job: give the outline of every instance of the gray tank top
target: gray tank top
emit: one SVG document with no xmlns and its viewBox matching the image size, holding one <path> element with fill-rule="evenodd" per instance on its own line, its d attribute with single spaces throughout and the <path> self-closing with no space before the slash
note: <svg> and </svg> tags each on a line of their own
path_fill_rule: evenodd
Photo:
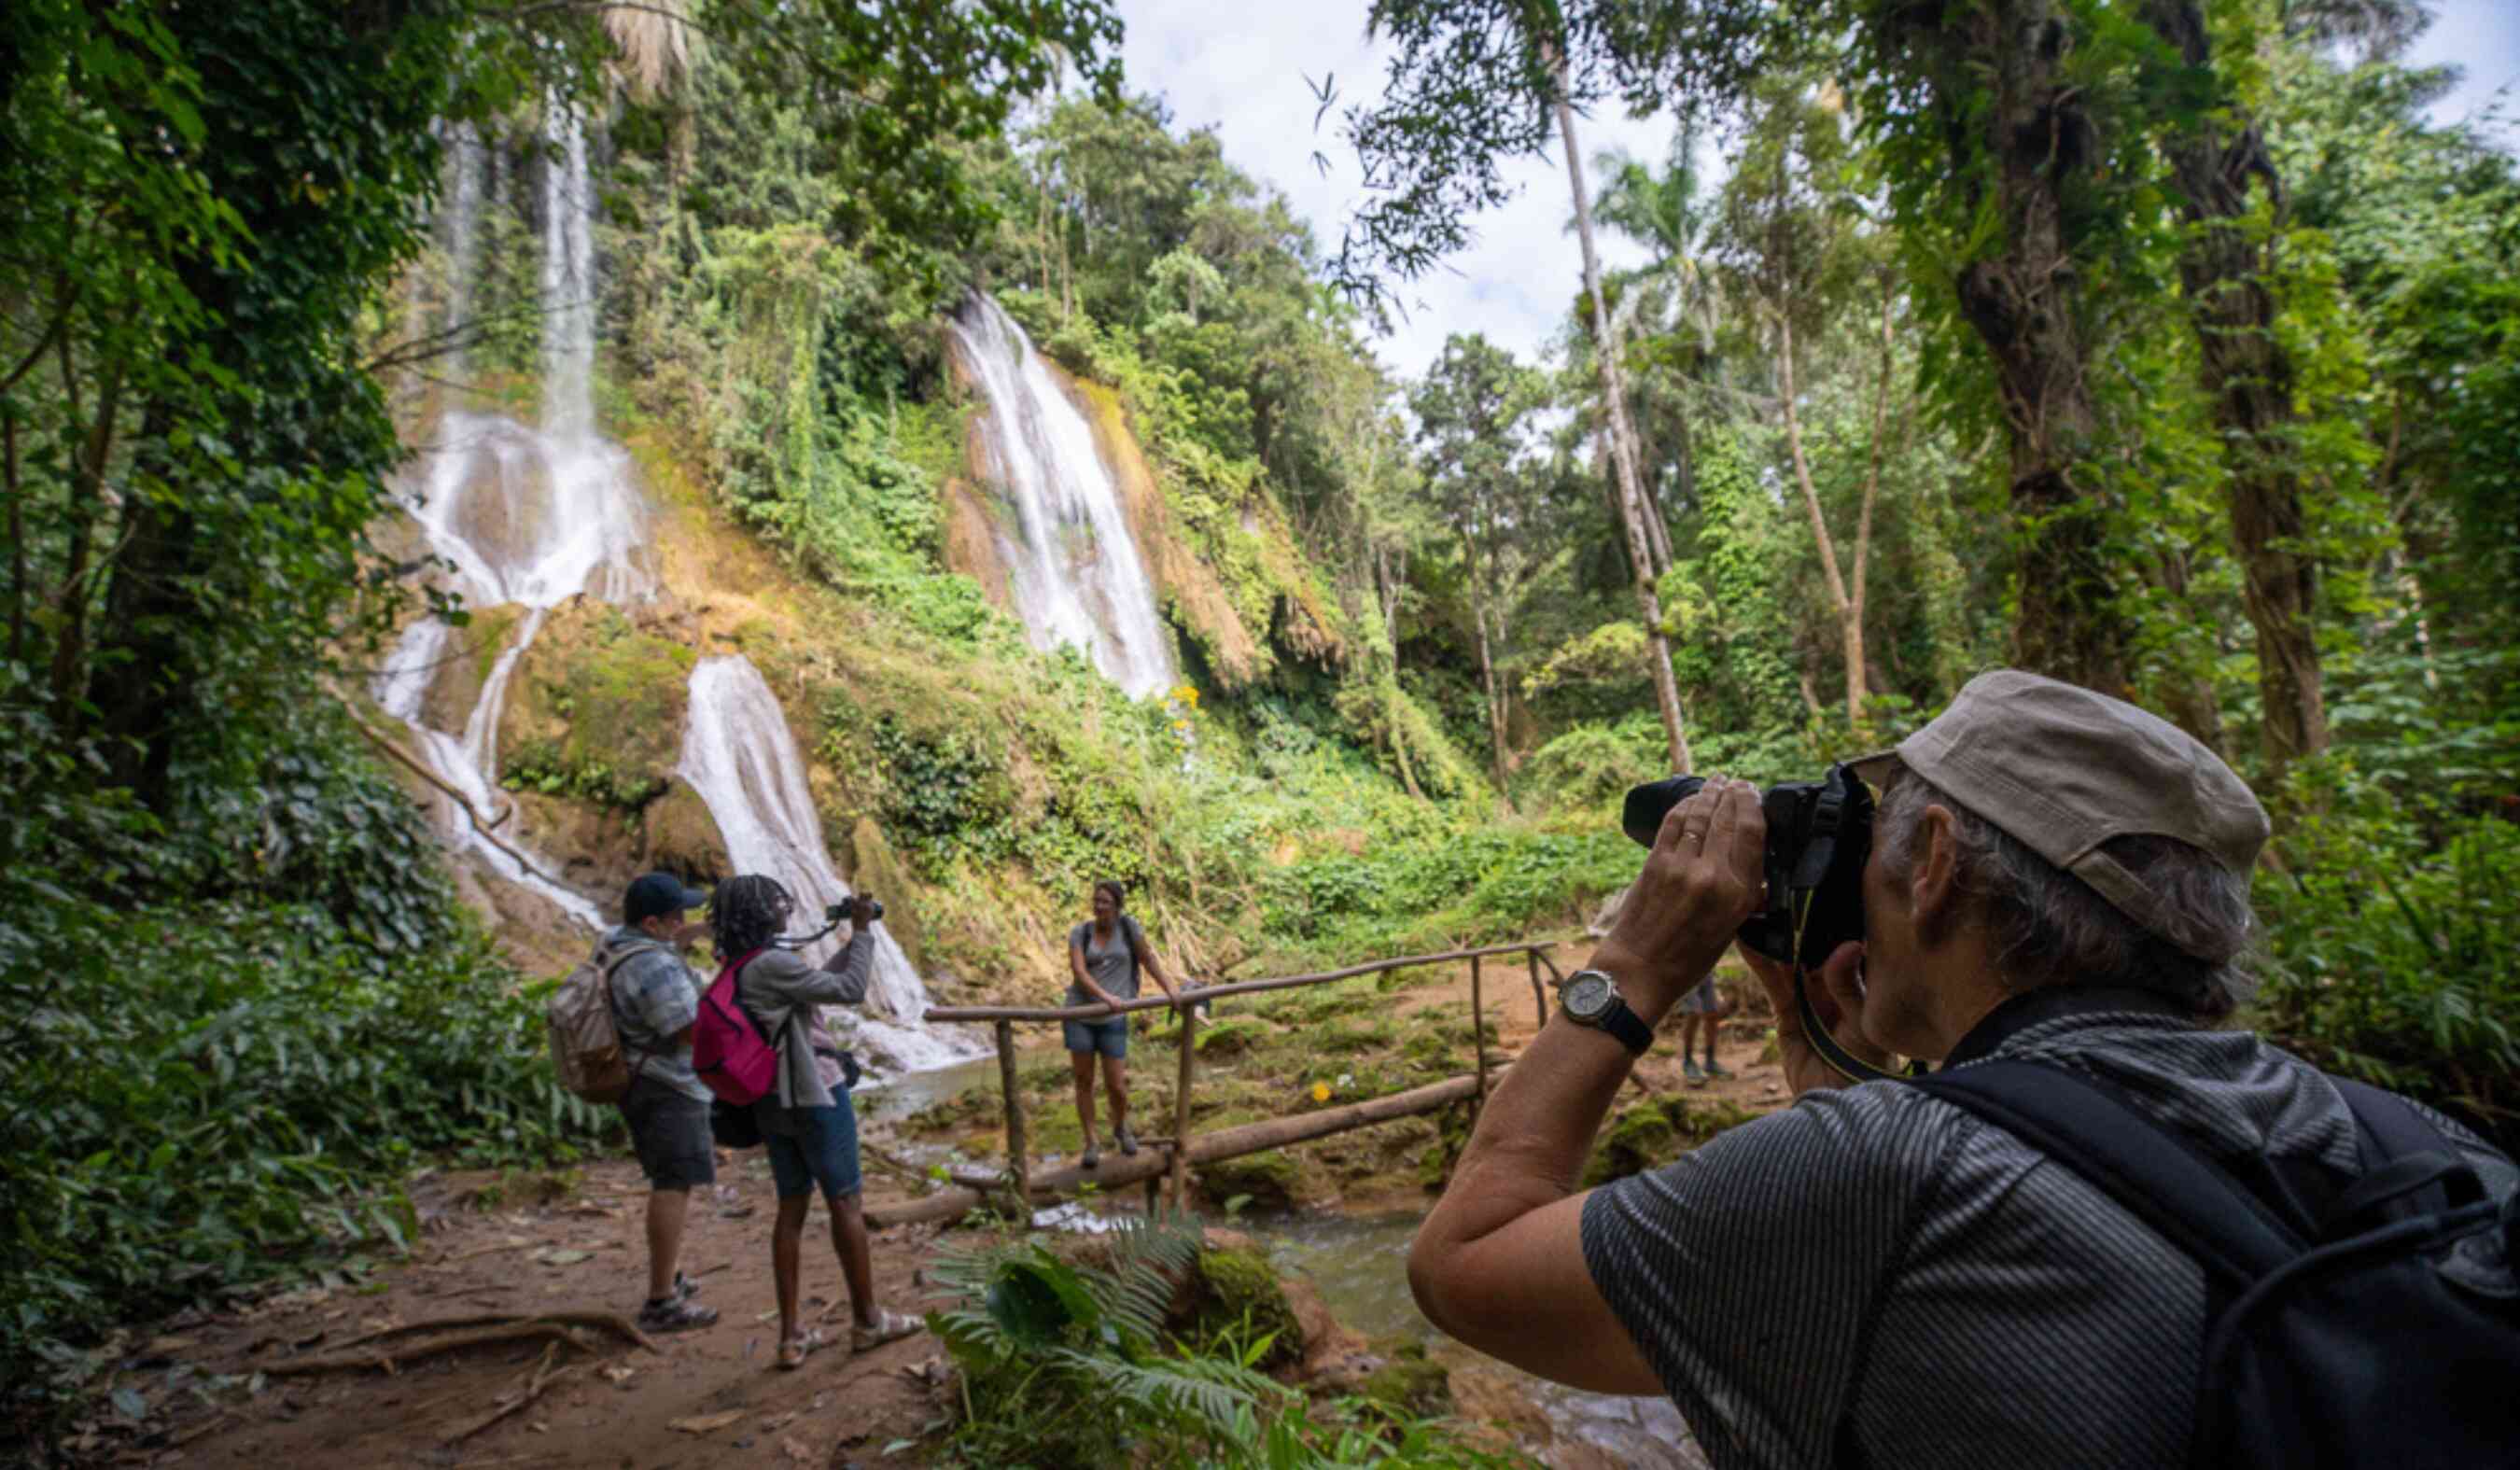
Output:
<svg viewBox="0 0 2520 1470">
<path fill-rule="evenodd" d="M 1136 999 L 1140 992 L 1139 967 L 1135 947 L 1144 945 L 1144 935 L 1134 918 L 1123 914 L 1106 940 L 1098 938 L 1091 920 L 1079 923 L 1070 931 L 1069 947 L 1082 949 L 1087 971 L 1105 992 L 1122 1000 Z M 1066 995 L 1066 1003 L 1073 1005 L 1100 1002 L 1072 980 Z"/>
</svg>

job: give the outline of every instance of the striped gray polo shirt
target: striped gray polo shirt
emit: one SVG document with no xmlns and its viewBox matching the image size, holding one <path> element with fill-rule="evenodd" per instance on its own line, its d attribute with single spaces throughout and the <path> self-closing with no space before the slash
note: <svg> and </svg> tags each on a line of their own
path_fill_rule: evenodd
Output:
<svg viewBox="0 0 2520 1470">
<path fill-rule="evenodd" d="M 1934 1465 L 1938 1470 L 2167 1466 L 2185 1457 L 2206 1309 L 2201 1269 L 2063 1165 L 1973 1115 L 1894 1081 L 1806 1094 L 1790 1108 L 1727 1132 L 1666 1167 L 1596 1190 L 1583 1211 L 1582 1242 L 1590 1274 L 1658 1374 L 1714 1466 Z M 2314 1069 L 2248 1033 L 2201 1031 L 2163 1016 L 2110 1011 L 2038 1021 L 2002 1040 L 1989 1054 L 2056 1063 L 2108 1081 L 2210 1153 L 2314 1157 L 2349 1174 L 2360 1169 L 2354 1122 L 2340 1095 Z M 2512 1164 L 2452 1126 L 2442 1124 L 2477 1163 L 2488 1190 L 2499 1197 L 2520 1184 Z"/>
</svg>

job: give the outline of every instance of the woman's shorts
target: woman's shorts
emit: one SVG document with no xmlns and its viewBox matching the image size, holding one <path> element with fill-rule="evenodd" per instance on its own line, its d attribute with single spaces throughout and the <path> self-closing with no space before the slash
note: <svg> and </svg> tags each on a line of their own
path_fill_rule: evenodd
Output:
<svg viewBox="0 0 2520 1470">
<path fill-rule="evenodd" d="M 1127 1055 L 1128 1034 L 1128 1017 L 1118 1016 L 1106 1021 L 1095 1022 L 1063 1021 L 1062 1029 L 1066 1050 L 1077 1053 L 1098 1053 L 1108 1058 L 1123 1058 Z"/>
<path fill-rule="evenodd" d="M 1683 1014 L 1715 1014 L 1721 1009 L 1721 1001 L 1714 977 L 1710 974 L 1677 1002 L 1676 1009 Z"/>
<path fill-rule="evenodd" d="M 804 1195 L 819 1186 L 826 1199 L 833 1201 L 859 1193 L 862 1184 L 856 1117 L 849 1093 L 835 1090 L 833 1106 L 774 1109 L 777 1116 L 764 1120 L 764 1141 L 778 1197 L 785 1199 Z M 773 1123 L 785 1123 L 787 1131 L 773 1131 Z"/>
</svg>

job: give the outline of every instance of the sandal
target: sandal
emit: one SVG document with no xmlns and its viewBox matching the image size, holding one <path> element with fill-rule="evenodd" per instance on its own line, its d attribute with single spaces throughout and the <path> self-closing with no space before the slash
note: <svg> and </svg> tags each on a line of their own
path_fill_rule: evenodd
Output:
<svg viewBox="0 0 2520 1470">
<path fill-rule="evenodd" d="M 874 1326 L 854 1326 L 852 1333 L 852 1353 L 861 1353 L 921 1331 L 925 1326 L 922 1319 L 879 1309 Z"/>
<path fill-rule="evenodd" d="M 818 1328 L 810 1328 L 800 1334 L 783 1339 L 776 1358 L 776 1366 L 782 1370 L 793 1371 L 802 1367 L 810 1354 L 830 1344 Z"/>
</svg>

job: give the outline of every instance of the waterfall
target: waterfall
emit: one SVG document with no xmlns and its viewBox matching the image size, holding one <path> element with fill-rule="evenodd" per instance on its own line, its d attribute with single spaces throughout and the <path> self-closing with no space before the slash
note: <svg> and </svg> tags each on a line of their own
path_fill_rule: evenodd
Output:
<svg viewBox="0 0 2520 1470">
<path fill-rule="evenodd" d="M 690 678 L 690 720 L 677 771 L 716 815 L 735 869 L 773 876 L 797 899 L 795 927 L 821 927 L 821 913 L 852 893 L 831 862 L 799 752 L 776 697 L 748 658 L 731 654 L 702 660 Z M 866 1018 L 856 1025 L 859 1047 L 907 1071 L 925 1070 L 987 1049 L 977 1037 L 927 1031 L 921 1020 L 929 1002 L 923 984 L 892 936 L 878 926 Z M 809 959 L 826 959 L 838 946 L 829 938 L 805 950 Z"/>
<path fill-rule="evenodd" d="M 1098 669 L 1133 695 L 1144 696 L 1168 689 L 1175 677 L 1171 656 L 1142 555 L 1130 529 L 1116 481 L 1096 445 L 1093 430 L 1022 330 L 989 297 L 974 294 L 949 325 L 989 410 L 981 422 L 986 470 L 1013 509 L 1019 541 L 998 530 L 999 553 L 1010 570 L 1010 593 L 1035 646 L 1046 650 L 1070 644 L 1089 653 Z"/>
<path fill-rule="evenodd" d="M 425 764 L 485 818 L 494 818 L 500 801 L 498 731 L 511 679 L 554 607 L 582 594 L 614 604 L 645 601 L 657 590 L 649 568 L 649 512 L 632 477 L 627 452 L 599 434 L 592 396 L 597 288 L 587 140 L 578 117 L 555 103 L 544 121 L 557 159 L 546 164 L 542 192 L 543 410 L 537 426 L 496 414 L 443 412 L 419 476 L 413 516 L 432 551 L 452 566 L 444 582 L 475 608 L 519 602 L 527 609 L 490 668 L 459 733 L 426 723 L 427 694 L 441 664 L 475 655 L 444 622 L 424 617 L 405 631 L 373 687 L 381 707 L 409 726 Z M 678 772 L 706 803 L 738 870 L 772 873 L 800 898 L 800 925 L 850 893 L 825 849 L 800 755 L 778 703 L 746 659 L 706 659 L 692 676 L 689 727 Z M 861 1046 L 893 1067 L 921 1071 L 986 1048 L 978 1040 L 925 1030 L 926 991 L 897 943 L 879 929 L 868 1018 L 857 1029 Z M 506 879 L 541 894 L 594 931 L 608 926 L 597 904 L 534 871 L 551 868 L 512 825 L 500 836 L 530 859 L 531 869 L 484 839 L 452 801 L 438 800 L 434 812 L 449 838 Z M 454 281 L 450 309 L 464 310 L 477 242 L 483 151 L 468 132 L 455 139 L 446 229 Z"/>
</svg>

